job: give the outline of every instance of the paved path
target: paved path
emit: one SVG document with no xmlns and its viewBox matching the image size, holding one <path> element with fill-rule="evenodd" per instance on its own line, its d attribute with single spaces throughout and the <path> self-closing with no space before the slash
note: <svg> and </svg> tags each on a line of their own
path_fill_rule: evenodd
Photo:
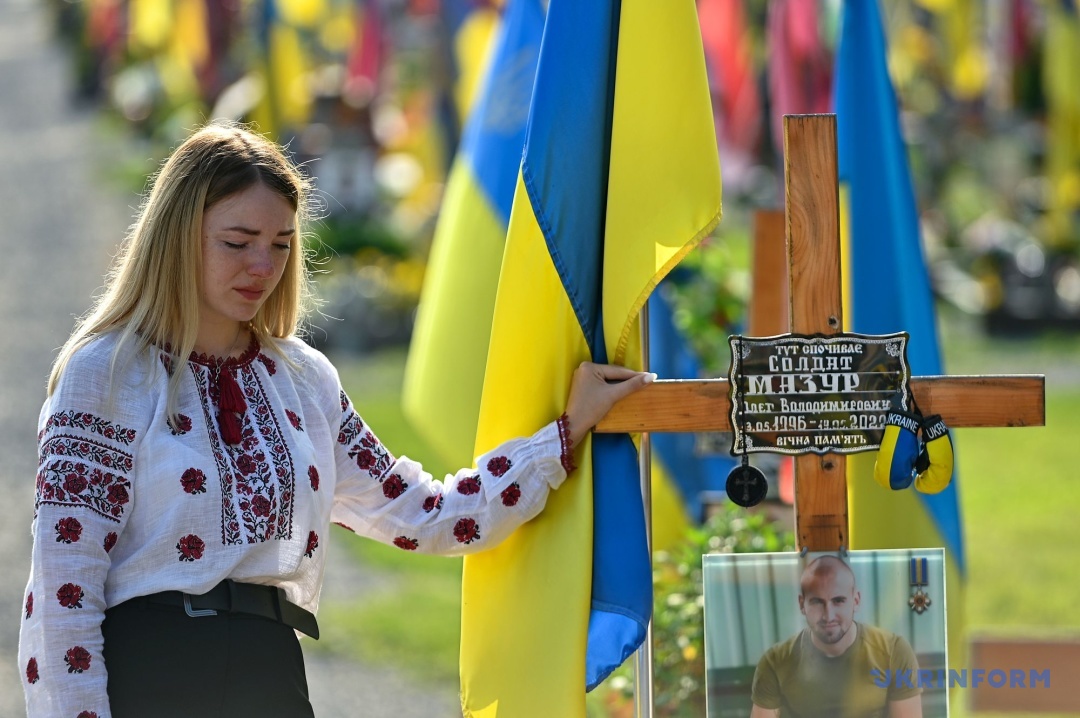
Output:
<svg viewBox="0 0 1080 718">
<path fill-rule="evenodd" d="M 129 223 L 138 198 L 121 194 L 103 178 L 118 153 L 132 149 L 111 146 L 95 126 L 95 112 L 74 107 L 69 100 L 70 74 L 65 53 L 51 41 L 46 3 L 35 0 L 0 0 L 0 222 L 0 389 L 0 577 L 0 704 L 0 718 L 24 718 L 21 672 L 16 665 L 17 637 L 23 593 L 28 572 L 35 461 L 36 417 L 44 397 L 44 383 L 54 355 L 72 328 L 74 317 L 85 310 L 90 296 L 101 284 L 110 256 Z M 430 692 L 391 672 L 316 652 L 309 655 L 308 673 L 318 718 L 440 718 L 459 715 L 452 689 Z M 352 599 L 377 578 L 345 560 L 340 549 L 328 568 L 327 601 Z"/>
</svg>

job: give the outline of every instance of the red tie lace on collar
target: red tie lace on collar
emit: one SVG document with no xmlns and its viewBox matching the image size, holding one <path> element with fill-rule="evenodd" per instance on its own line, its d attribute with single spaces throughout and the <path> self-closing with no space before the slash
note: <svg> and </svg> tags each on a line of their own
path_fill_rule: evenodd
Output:
<svg viewBox="0 0 1080 718">
<path fill-rule="evenodd" d="M 188 360 L 208 367 L 211 371 L 211 380 L 217 395 L 219 432 L 222 438 L 229 445 L 239 444 L 242 439 L 242 418 L 247 409 L 246 400 L 234 374 L 257 357 L 260 347 L 253 333 L 251 341 L 243 354 L 237 358 L 229 357 L 223 359 L 210 355 L 193 353 Z"/>
<path fill-rule="evenodd" d="M 219 427 L 222 438 L 229 445 L 239 444 L 242 438 L 241 419 L 247 408 L 246 401 L 233 373 L 233 367 L 223 365 L 217 373 L 217 379 L 219 399 L 218 404 L 219 411 L 218 415 Z"/>
</svg>

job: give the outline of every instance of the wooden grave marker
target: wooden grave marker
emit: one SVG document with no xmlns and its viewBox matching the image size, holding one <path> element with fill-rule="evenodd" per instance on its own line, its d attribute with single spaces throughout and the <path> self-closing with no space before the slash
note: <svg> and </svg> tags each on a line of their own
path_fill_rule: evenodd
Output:
<svg viewBox="0 0 1080 718">
<path fill-rule="evenodd" d="M 839 240 L 839 202 L 835 115 L 789 115 L 784 118 L 785 148 L 785 223 L 789 284 L 788 331 L 800 334 L 839 334 L 843 328 Z M 1040 426 L 1045 424 L 1044 376 L 1039 375 L 913 376 L 909 385 L 925 415 L 940 414 L 950 428 Z M 595 430 L 601 433 L 731 431 L 731 406 L 728 379 L 694 380 L 659 380 L 616 404 Z M 841 454 L 803 454 L 795 457 L 795 527 L 798 546 L 813 551 L 835 551 L 849 546 L 846 462 Z"/>
</svg>

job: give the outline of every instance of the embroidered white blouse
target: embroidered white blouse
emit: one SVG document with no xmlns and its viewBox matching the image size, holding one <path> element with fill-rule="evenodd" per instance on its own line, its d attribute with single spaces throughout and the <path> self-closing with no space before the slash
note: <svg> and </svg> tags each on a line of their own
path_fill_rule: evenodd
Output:
<svg viewBox="0 0 1080 718">
<path fill-rule="evenodd" d="M 324 356 L 294 337 L 276 342 L 280 355 L 252 344 L 242 357 L 225 361 L 195 356 L 186 363 L 175 425 L 166 420 L 167 356 L 154 348 L 117 365 L 110 396 L 109 375 L 116 335 L 105 335 L 75 354 L 40 414 L 32 564 L 18 646 L 30 718 L 105 718 L 110 715 L 101 626 L 105 610 L 134 597 L 172 589 L 200 595 L 224 579 L 282 586 L 291 601 L 313 612 L 317 611 L 330 522 L 405 550 L 458 555 L 492 546 L 541 510 L 549 492 L 564 481 L 568 447 L 565 423 L 553 422 L 529 438 L 510 441 L 478 459 L 477 467 L 438 482 L 407 457 L 394 458 L 365 424 L 341 387 L 336 371 Z M 233 371 L 248 407 L 241 418 L 241 442 L 229 446 L 222 439 L 217 418 L 218 371 Z"/>
</svg>

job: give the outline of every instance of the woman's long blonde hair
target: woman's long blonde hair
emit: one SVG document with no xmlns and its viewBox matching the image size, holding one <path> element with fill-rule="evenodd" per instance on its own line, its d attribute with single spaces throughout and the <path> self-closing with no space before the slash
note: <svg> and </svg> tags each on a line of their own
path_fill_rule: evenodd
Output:
<svg viewBox="0 0 1080 718">
<path fill-rule="evenodd" d="M 252 331 L 263 346 L 272 346 L 268 339 L 292 336 L 313 305 L 311 282 L 305 263 L 304 230 L 313 216 L 314 200 L 310 181 L 277 144 L 237 123 L 216 121 L 197 130 L 170 155 L 151 182 L 136 218 L 107 276 L 104 289 L 60 351 L 49 378 L 48 392 L 51 396 L 73 354 L 102 333 L 120 332 L 112 360 L 113 372 L 126 347 L 135 347 L 135 354 L 152 345 L 170 350 L 173 367 L 183 366 L 194 347 L 199 324 L 199 292 L 202 256 L 202 227 L 205 210 L 224 199 L 260 183 L 284 197 L 297 213 L 297 235 L 279 283 L 249 324 Z M 169 381 L 167 413 L 174 417 L 182 371 L 173 371 Z"/>
</svg>

